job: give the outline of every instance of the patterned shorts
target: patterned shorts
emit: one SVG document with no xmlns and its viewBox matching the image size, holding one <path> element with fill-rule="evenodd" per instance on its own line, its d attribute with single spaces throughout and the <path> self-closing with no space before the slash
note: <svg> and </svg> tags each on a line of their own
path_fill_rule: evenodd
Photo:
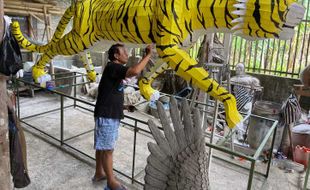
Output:
<svg viewBox="0 0 310 190">
<path fill-rule="evenodd" d="M 105 118 L 101 117 L 97 117 L 96 119 L 95 117 L 95 122 L 94 141 L 94 149 L 99 150 L 114 150 L 115 145 L 118 138 L 118 131 L 120 123 L 120 120 L 118 119 Z"/>
</svg>

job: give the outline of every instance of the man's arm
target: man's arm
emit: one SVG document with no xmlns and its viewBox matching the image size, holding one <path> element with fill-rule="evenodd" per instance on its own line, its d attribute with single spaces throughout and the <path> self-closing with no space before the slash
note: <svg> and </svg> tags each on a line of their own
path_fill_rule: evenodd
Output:
<svg viewBox="0 0 310 190">
<path fill-rule="evenodd" d="M 129 68 L 126 73 L 126 77 L 130 77 L 137 76 L 144 68 L 149 61 L 151 57 L 151 55 L 152 45 L 148 45 L 146 48 L 146 54 L 139 63 L 136 64 Z"/>
</svg>

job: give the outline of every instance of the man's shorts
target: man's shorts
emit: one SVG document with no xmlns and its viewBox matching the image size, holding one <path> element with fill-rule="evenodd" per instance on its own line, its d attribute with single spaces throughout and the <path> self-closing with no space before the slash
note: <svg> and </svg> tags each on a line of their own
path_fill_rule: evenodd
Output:
<svg viewBox="0 0 310 190">
<path fill-rule="evenodd" d="M 118 119 L 105 118 L 101 117 L 97 117 L 96 119 L 95 117 L 95 122 L 94 141 L 94 149 L 99 150 L 114 150 L 115 145 L 118 138 L 118 131 L 120 123 L 120 120 Z"/>
</svg>

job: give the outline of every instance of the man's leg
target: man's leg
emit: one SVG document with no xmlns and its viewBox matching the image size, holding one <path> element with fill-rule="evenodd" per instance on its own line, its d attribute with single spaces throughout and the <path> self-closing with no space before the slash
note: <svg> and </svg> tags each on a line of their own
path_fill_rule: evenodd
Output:
<svg viewBox="0 0 310 190">
<path fill-rule="evenodd" d="M 106 178 L 106 175 L 103 168 L 103 151 L 97 150 L 96 151 L 96 169 L 95 174 L 93 178 L 93 181 L 99 181 Z"/>
<path fill-rule="evenodd" d="M 105 150 L 102 152 L 103 158 L 103 167 L 107 177 L 107 183 L 108 185 L 112 190 L 117 188 L 120 187 L 120 183 L 115 179 L 113 172 L 113 150 Z"/>
</svg>

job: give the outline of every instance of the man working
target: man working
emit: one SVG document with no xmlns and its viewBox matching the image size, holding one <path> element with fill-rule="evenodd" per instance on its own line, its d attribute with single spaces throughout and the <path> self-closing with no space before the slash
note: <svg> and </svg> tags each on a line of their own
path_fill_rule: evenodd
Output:
<svg viewBox="0 0 310 190">
<path fill-rule="evenodd" d="M 107 178 L 107 185 L 104 190 L 122 190 L 126 188 L 119 183 L 115 178 L 113 174 L 113 152 L 116 141 L 118 137 L 118 129 L 120 124 L 120 120 L 124 117 L 123 108 L 124 97 L 122 80 L 128 77 L 132 77 L 138 75 L 144 68 L 150 59 L 152 46 L 150 44 L 146 49 L 146 54 L 139 63 L 131 67 L 124 66 L 128 60 L 128 54 L 126 48 L 121 44 L 115 44 L 108 50 L 108 57 L 111 62 L 108 63 L 103 73 L 98 89 L 98 95 L 94 113 L 95 119 L 95 139 L 94 146 L 96 150 L 96 172 L 93 180 L 97 181 L 101 179 Z"/>
</svg>

